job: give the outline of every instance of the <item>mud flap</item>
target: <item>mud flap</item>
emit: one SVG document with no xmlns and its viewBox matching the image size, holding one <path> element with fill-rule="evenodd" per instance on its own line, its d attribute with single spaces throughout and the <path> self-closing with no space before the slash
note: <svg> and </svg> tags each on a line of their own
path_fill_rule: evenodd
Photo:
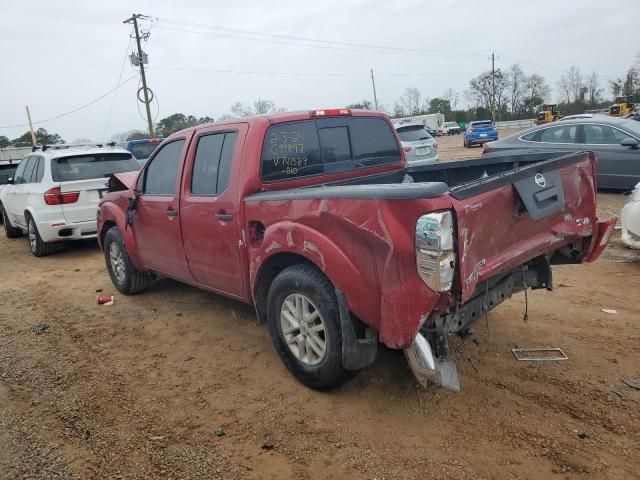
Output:
<svg viewBox="0 0 640 480">
<path fill-rule="evenodd" d="M 364 332 L 364 338 L 358 338 L 351 316 L 349 312 L 344 294 L 339 290 L 335 290 L 337 301 L 338 301 L 342 338 L 342 365 L 346 370 L 355 371 L 362 369 L 371 365 L 375 360 L 377 353 L 377 348 L 378 342 L 375 333 L 372 329 L 365 327 Z"/>
</svg>

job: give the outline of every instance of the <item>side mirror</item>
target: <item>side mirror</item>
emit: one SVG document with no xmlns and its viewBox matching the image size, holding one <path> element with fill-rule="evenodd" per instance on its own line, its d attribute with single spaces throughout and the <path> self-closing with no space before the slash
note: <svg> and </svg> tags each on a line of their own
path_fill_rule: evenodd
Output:
<svg viewBox="0 0 640 480">
<path fill-rule="evenodd" d="M 632 149 L 638 149 L 640 145 L 640 143 L 637 139 L 629 137 L 624 139 L 620 144 L 624 147 L 628 147 Z"/>
</svg>

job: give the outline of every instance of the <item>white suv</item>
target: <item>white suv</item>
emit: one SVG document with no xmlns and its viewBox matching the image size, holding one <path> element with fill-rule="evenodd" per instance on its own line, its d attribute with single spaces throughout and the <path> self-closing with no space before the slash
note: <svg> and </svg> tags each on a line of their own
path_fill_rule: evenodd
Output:
<svg viewBox="0 0 640 480">
<path fill-rule="evenodd" d="M 12 238 L 28 233 L 31 252 L 38 257 L 54 254 L 58 241 L 96 238 L 96 206 L 107 187 L 108 178 L 114 173 L 139 170 L 140 166 L 131 153 L 121 148 L 95 146 L 88 148 L 57 146 L 39 148 L 20 162 L 10 183 L 0 193 L 0 208 L 6 236 Z"/>
</svg>

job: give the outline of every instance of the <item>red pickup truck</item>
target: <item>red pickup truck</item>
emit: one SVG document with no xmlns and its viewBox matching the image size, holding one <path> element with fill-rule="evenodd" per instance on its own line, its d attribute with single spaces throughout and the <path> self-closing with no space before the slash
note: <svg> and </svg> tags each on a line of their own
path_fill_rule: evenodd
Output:
<svg viewBox="0 0 640 480">
<path fill-rule="evenodd" d="M 141 171 L 113 175 L 98 210 L 98 239 L 104 251 L 107 270 L 118 291 L 134 295 L 148 288 L 156 277 L 168 277 L 254 305 L 260 322 L 268 326 L 275 348 L 288 369 L 305 385 L 319 389 L 333 388 L 375 360 L 378 342 L 405 352 L 410 367 L 422 385 L 438 385 L 451 390 L 460 390 L 455 364 L 448 352 L 448 336 L 453 333 L 466 334 L 472 323 L 514 293 L 529 288 L 552 288 L 551 264 L 595 261 L 606 245 L 616 219 L 598 223 L 596 215 L 595 155 L 586 151 L 541 161 L 524 156 L 441 164 L 408 172 L 401 144 L 387 116 L 369 111 L 335 109 L 257 116 L 194 127 L 173 134 L 159 146 Z"/>
</svg>

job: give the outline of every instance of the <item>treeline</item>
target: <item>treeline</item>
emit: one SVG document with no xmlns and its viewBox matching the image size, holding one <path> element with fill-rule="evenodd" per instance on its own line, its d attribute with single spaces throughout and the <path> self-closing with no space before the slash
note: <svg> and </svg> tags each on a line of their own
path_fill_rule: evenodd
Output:
<svg viewBox="0 0 640 480">
<path fill-rule="evenodd" d="M 13 147 L 27 147 L 32 145 L 32 140 L 31 133 L 28 131 L 22 135 L 13 139 L 9 139 L 8 137 L 0 135 L 0 148 Z M 39 145 L 50 145 L 64 143 L 64 141 L 60 135 L 55 133 L 49 133 L 45 128 L 38 128 L 35 132 L 36 140 Z"/>
</svg>

